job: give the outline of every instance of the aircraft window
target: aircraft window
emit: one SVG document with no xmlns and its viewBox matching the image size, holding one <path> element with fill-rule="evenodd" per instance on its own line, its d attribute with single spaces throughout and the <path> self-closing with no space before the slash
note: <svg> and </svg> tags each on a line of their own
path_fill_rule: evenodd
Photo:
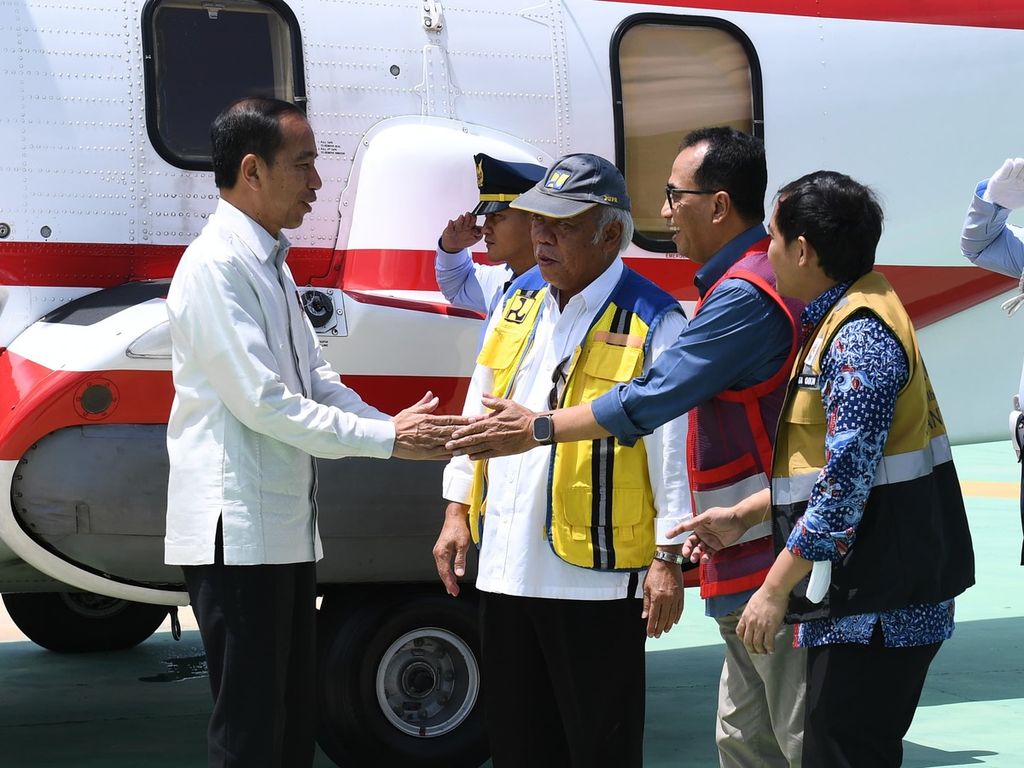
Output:
<svg viewBox="0 0 1024 768">
<path fill-rule="evenodd" d="M 759 62 L 748 38 L 734 25 L 715 19 L 645 14 L 627 19 L 618 30 L 612 44 L 612 58 L 618 166 L 624 171 L 631 200 L 636 228 L 635 243 L 648 250 L 668 252 L 674 249 L 668 229 L 660 214 L 665 198 L 664 186 L 680 141 L 691 130 L 710 125 L 728 125 L 763 137 Z"/>
<path fill-rule="evenodd" d="M 209 128 L 214 117 L 231 101 L 247 95 L 270 96 L 304 105 L 305 100 L 298 25 L 290 9 L 274 0 L 219 0 L 215 3 L 198 0 L 152 0 L 146 7 L 143 18 L 143 39 L 146 69 L 146 117 L 150 139 L 161 156 L 177 167 L 198 170 L 212 170 Z"/>
</svg>

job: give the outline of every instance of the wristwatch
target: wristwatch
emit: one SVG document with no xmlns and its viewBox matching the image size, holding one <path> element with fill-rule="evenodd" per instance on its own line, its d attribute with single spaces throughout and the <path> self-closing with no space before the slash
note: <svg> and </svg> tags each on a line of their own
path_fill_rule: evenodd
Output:
<svg viewBox="0 0 1024 768">
<path fill-rule="evenodd" d="M 678 565 L 683 565 L 687 563 L 687 559 L 682 555 L 671 552 L 658 549 L 655 553 L 654 559 L 659 560 Z"/>
<path fill-rule="evenodd" d="M 554 443 L 554 434 L 553 421 L 551 415 L 540 415 L 535 417 L 532 423 L 532 431 L 534 440 L 541 445 L 550 445 Z"/>
</svg>

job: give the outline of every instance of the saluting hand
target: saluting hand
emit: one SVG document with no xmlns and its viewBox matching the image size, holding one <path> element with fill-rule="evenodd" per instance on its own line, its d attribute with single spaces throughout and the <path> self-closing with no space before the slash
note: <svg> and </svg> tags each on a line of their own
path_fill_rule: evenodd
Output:
<svg viewBox="0 0 1024 768">
<path fill-rule="evenodd" d="M 449 221 L 442 233 L 440 240 L 441 249 L 449 253 L 456 253 L 477 243 L 482 237 L 481 228 L 476 225 L 477 217 L 470 212 L 466 212 L 455 219 Z"/>
</svg>

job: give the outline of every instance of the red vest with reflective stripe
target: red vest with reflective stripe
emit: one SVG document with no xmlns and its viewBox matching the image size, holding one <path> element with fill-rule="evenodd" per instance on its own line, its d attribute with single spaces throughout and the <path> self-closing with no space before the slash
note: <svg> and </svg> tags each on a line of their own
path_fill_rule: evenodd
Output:
<svg viewBox="0 0 1024 768">
<path fill-rule="evenodd" d="M 774 277 L 765 253 L 770 239 L 765 238 L 755 244 L 714 284 L 697 305 L 695 315 L 724 280 L 741 279 L 754 285 L 779 306 L 789 319 L 793 332 L 787 359 L 768 380 L 741 390 L 725 390 L 695 407 L 689 414 L 688 470 L 695 515 L 713 506 L 730 506 L 752 494 L 769 487 L 773 443 L 790 371 L 797 352 L 797 318 L 802 308 L 798 302 L 783 299 L 776 291 Z M 701 596 L 705 598 L 739 593 L 760 587 L 775 557 L 770 519 L 752 528 L 737 544 L 716 554 L 700 567 Z"/>
</svg>

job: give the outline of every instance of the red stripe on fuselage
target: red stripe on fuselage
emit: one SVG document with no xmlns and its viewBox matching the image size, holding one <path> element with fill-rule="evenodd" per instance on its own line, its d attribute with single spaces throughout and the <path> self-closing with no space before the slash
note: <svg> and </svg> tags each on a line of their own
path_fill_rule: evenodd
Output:
<svg viewBox="0 0 1024 768">
<path fill-rule="evenodd" d="M 603 2 L 614 2 L 678 8 L 697 13 L 708 11 L 729 11 L 823 18 L 894 22 L 918 23 L 938 25 L 1017 29 L 1024 29 L 1024 4 L 1017 0 L 981 0 L 971 3 L 959 0 L 692 0 L 599 0 Z"/>
<path fill-rule="evenodd" d="M 128 370 L 96 372 L 55 371 L 7 350 L 0 357 L 0 460 L 18 460 L 37 440 L 58 429 L 72 425 L 119 423 L 157 424 L 166 422 L 173 390 L 169 372 Z M 107 413 L 85 418 L 79 399 L 82 389 L 91 382 L 112 384 L 117 397 Z"/>
<path fill-rule="evenodd" d="M 345 294 L 360 303 L 382 306 L 412 311 L 426 312 L 432 314 L 440 314 L 452 317 L 460 317 L 483 320 L 485 315 L 478 311 L 452 305 L 445 302 L 437 302 L 416 300 L 360 291 L 355 291 L 346 289 Z"/>
<path fill-rule="evenodd" d="M 35 442 L 61 428 L 83 425 L 126 424 L 166 424 L 173 396 L 173 385 L 169 371 L 110 370 L 78 372 L 53 370 L 7 350 L 0 354 L 0 448 L 0 460 L 19 460 Z M 469 382 L 467 377 L 407 376 L 353 376 L 345 376 L 343 380 L 369 403 L 387 413 L 394 413 L 415 403 L 428 389 L 440 399 L 439 413 L 461 413 Z M 116 394 L 115 402 L 106 413 L 85 417 L 80 400 L 83 389 L 92 383 L 107 384 Z"/>
<path fill-rule="evenodd" d="M 12 285 L 110 288 L 133 280 L 171 278 L 184 247 L 172 246 L 53 243 L 0 243 L 0 284 Z M 436 291 L 433 250 L 361 249 L 337 251 L 327 248 L 295 248 L 289 252 L 288 263 L 298 284 L 340 288 L 356 292 L 374 290 Z M 971 267 L 905 266 L 879 266 L 903 300 L 916 327 L 921 328 L 1014 288 L 1016 280 Z M 628 265 L 682 301 L 696 301 L 697 294 L 692 282 L 697 266 L 686 259 L 670 256 L 626 259 Z M 448 314 L 467 314 L 437 303 L 407 301 L 404 308 Z M 376 299 L 375 303 L 401 304 L 401 299 Z M 357 300 L 368 301 L 363 294 Z"/>
<path fill-rule="evenodd" d="M 357 249 L 344 252 L 343 286 L 345 290 L 412 290 L 437 291 L 434 264 L 435 252 L 422 250 Z M 696 301 L 697 295 L 692 281 L 697 269 L 693 262 L 676 256 L 626 259 L 629 266 L 681 300 Z M 474 254 L 474 260 L 484 264 L 488 263 L 484 254 Z"/>
<path fill-rule="evenodd" d="M 877 269 L 885 275 L 905 306 L 915 326 L 919 329 L 944 319 L 1014 288 L 1019 280 L 977 268 L 965 267 L 924 267 L 889 265 L 880 265 Z"/>
</svg>

